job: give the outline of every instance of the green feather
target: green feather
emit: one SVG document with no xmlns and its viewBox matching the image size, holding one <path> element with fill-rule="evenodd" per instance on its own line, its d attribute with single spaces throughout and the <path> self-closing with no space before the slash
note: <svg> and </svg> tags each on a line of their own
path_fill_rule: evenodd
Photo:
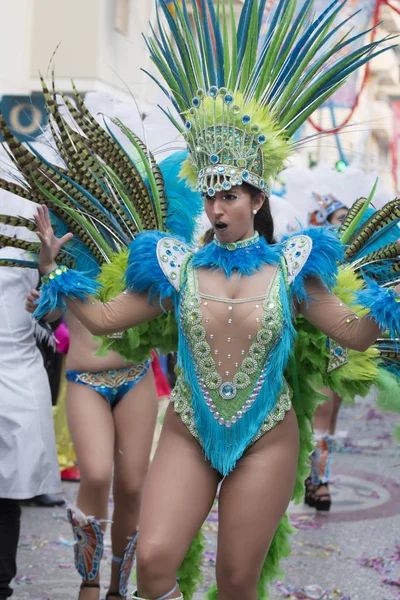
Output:
<svg viewBox="0 0 400 600">
<path fill-rule="evenodd" d="M 354 232 L 358 227 L 363 217 L 375 194 L 379 179 L 377 177 L 374 185 L 367 199 L 362 208 L 354 218 L 352 223 L 343 234 L 341 238 L 342 243 L 346 245 Z"/>
</svg>

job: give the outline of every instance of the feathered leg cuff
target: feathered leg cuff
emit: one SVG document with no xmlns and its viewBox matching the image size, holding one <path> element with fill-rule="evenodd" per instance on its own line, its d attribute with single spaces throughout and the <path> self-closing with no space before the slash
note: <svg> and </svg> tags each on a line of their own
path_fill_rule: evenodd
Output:
<svg viewBox="0 0 400 600">
<path fill-rule="evenodd" d="M 388 329 L 391 339 L 400 337 L 400 297 L 392 288 L 381 288 L 375 281 L 369 280 L 367 287 L 356 294 L 356 303 L 364 306 L 370 310 L 369 317 L 373 319 L 382 330 Z"/>
<path fill-rule="evenodd" d="M 89 295 L 97 295 L 98 289 L 101 285 L 97 282 L 82 275 L 78 271 L 70 270 L 64 266 L 60 266 L 48 274 L 42 277 L 41 297 L 38 306 L 33 315 L 35 319 L 40 320 L 48 313 L 60 308 L 66 311 L 66 297 L 73 300 L 80 299 L 84 300 Z"/>
</svg>

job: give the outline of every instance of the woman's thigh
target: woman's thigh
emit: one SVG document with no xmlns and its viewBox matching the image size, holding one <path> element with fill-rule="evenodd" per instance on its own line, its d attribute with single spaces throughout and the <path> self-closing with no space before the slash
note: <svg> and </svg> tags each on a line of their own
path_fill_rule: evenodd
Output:
<svg viewBox="0 0 400 600">
<path fill-rule="evenodd" d="M 143 379 L 128 392 L 113 410 L 113 415 L 115 427 L 115 458 L 114 487 L 121 487 L 125 490 L 134 492 L 141 488 L 148 466 L 158 411 L 158 399 L 152 370 L 150 369 Z"/>
<path fill-rule="evenodd" d="M 67 403 L 66 401 L 68 423 L 83 481 L 88 478 L 99 483 L 111 481 L 112 469 L 114 457 L 114 423 L 109 404 L 101 395 L 88 386 L 67 381 Z"/>
<path fill-rule="evenodd" d="M 199 444 L 192 436 L 170 404 L 167 410 L 157 450 L 149 471 L 145 486 L 139 523 L 138 554 L 138 576 L 140 584 L 140 562 L 154 556 L 160 559 L 165 558 L 170 568 L 179 568 L 191 542 L 208 514 L 214 500 L 220 476 L 206 460 Z"/>
<path fill-rule="evenodd" d="M 232 473 L 222 483 L 219 499 L 219 519 L 217 573 L 217 578 L 243 578 L 243 572 L 248 579 L 257 581 L 275 531 L 288 506 L 293 490 L 296 475 L 299 445 L 298 427 L 295 412 L 290 410 L 284 420 L 247 450 Z"/>
</svg>

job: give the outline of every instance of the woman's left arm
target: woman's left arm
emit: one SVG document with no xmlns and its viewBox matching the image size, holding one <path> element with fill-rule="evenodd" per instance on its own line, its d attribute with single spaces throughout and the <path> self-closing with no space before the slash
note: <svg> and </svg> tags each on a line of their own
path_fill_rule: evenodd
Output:
<svg viewBox="0 0 400 600">
<path fill-rule="evenodd" d="M 359 292 L 357 304 L 363 304 L 362 299 L 366 300 L 365 307 L 370 309 L 370 313 L 361 319 L 352 311 L 336 296 L 329 291 L 317 277 L 307 279 L 305 286 L 308 298 L 298 305 L 299 312 L 310 322 L 322 332 L 342 346 L 362 352 L 369 348 L 381 335 L 384 330 L 394 323 L 384 321 L 391 321 L 391 315 L 396 320 L 395 312 L 400 312 L 400 295 L 397 299 L 396 294 L 400 294 L 400 284 L 391 290 L 381 289 L 375 284 L 365 291 Z"/>
</svg>

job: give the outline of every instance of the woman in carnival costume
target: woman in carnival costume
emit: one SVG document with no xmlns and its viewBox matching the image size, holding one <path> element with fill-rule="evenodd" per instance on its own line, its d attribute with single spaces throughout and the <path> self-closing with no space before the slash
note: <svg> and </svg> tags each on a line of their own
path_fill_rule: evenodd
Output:
<svg viewBox="0 0 400 600">
<path fill-rule="evenodd" d="M 111 576 L 107 597 L 126 597 L 128 583 L 134 560 L 141 495 L 152 446 L 158 407 L 157 395 L 151 365 L 153 346 L 165 352 L 176 349 L 177 333 L 172 315 L 162 316 L 155 321 L 116 335 L 96 339 L 70 310 L 64 316 L 70 332 L 70 344 L 66 362 L 68 420 L 80 469 L 81 478 L 76 507 L 69 506 L 68 515 L 76 542 L 74 550 L 76 567 L 83 580 L 79 595 L 80 600 L 100 598 L 100 562 L 103 552 L 103 536 L 108 517 L 109 492 L 112 480 L 114 504 L 111 532 L 113 554 Z M 127 264 L 126 248 L 137 230 L 143 229 L 142 218 L 148 228 L 164 226 L 190 242 L 194 229 L 193 222 L 201 208 L 201 197 L 194 193 L 191 213 L 180 214 L 182 184 L 176 181 L 182 155 L 150 168 L 152 179 L 150 184 L 142 164 L 143 147 L 132 132 L 127 133 L 133 144 L 124 152 L 117 139 L 126 135 L 109 118 L 103 120 L 107 129 L 100 127 L 79 96 L 77 106 L 49 92 L 43 82 L 52 136 L 46 135 L 28 150 L 14 137 L 2 121 L 1 126 L 11 162 L 9 173 L 19 170 L 18 182 L 4 179 L 0 183 L 7 191 L 40 203 L 46 201 L 51 204 L 53 224 L 60 233 L 72 232 L 75 236 L 73 244 L 68 244 L 64 258 L 69 264 L 102 282 L 104 297 L 113 296 L 124 289 L 122 281 Z M 2 235 L 2 243 L 28 251 L 23 260 L 1 260 L 2 265 L 36 268 L 39 244 Z M 1 215 L 1 221 L 19 228 L 36 229 L 33 221 L 10 215 Z M 163 199 L 156 216 L 152 211 L 150 196 L 155 177 L 159 178 L 154 188 Z M 101 95 L 90 94 L 87 101 L 94 115 L 103 107 Z M 44 317 L 51 321 L 58 319 L 64 309 L 52 306 Z M 28 310 L 33 313 L 38 294 L 32 289 L 27 301 Z M 123 104 L 105 106 L 108 114 L 122 113 Z M 148 191 L 148 208 L 136 206 L 136 197 L 147 203 L 144 190 Z M 111 169 L 116 180 L 101 176 L 101 169 Z M 90 132 L 86 138 L 81 131 Z"/>
<path fill-rule="evenodd" d="M 74 313 L 94 335 L 103 335 L 127 329 L 174 310 L 179 328 L 178 377 L 146 486 L 141 510 L 137 554 L 137 590 L 131 598 L 162 599 L 192 597 L 198 572 L 183 560 L 198 557 L 198 547 L 189 548 L 213 503 L 220 481 L 217 583 L 209 592 L 209 598 L 266 598 L 266 584 L 279 574 L 279 559 L 289 553 L 288 535 L 291 530 L 285 513 L 290 497 L 301 497 L 312 444 L 310 420 L 316 398 L 306 381 L 289 373 L 295 392 L 294 396 L 284 373 L 294 349 L 294 318 L 299 313 L 339 343 L 360 350 L 367 348 L 387 326 L 397 333 L 400 318 L 397 289 L 381 289 L 374 281 L 357 295 L 371 313 L 362 320 L 330 293 L 344 247 L 333 233 L 316 227 L 275 245 L 268 203 L 268 180 L 278 172 L 294 148 L 289 139 L 309 115 L 340 86 L 348 74 L 381 51 L 377 42 L 340 59 L 334 55 L 351 41 L 350 37 L 330 47 L 331 25 L 340 8 L 335 1 L 316 22 L 308 24 L 312 1 L 306 1 L 295 18 L 296 1 L 279 1 L 263 42 L 258 46 L 265 1 L 245 0 L 237 32 L 233 24 L 231 41 L 228 33 L 226 7 L 220 4 L 216 14 L 211 0 L 203 1 L 190 20 L 184 3 L 175 2 L 175 20 L 163 0 L 159 2 L 171 32 L 159 22 L 159 33 L 147 41 L 152 58 L 165 80 L 172 100 L 184 123 L 169 115 L 187 140 L 189 154 L 179 174 L 204 195 L 204 206 L 215 232 L 214 239 L 195 254 L 183 239 L 166 232 L 161 221 L 131 242 L 125 278 L 126 291 L 107 303 L 96 298 L 96 282 L 61 264 L 64 251 L 74 241 L 68 236 L 56 239 L 47 208 L 40 207 L 37 218 L 43 286 L 37 317 L 61 303 Z M 160 207 L 160 198 L 144 151 L 153 201 L 145 207 Z M 189 188 L 185 208 L 191 214 Z M 111 169 L 106 174 L 116 184 Z"/>
</svg>

